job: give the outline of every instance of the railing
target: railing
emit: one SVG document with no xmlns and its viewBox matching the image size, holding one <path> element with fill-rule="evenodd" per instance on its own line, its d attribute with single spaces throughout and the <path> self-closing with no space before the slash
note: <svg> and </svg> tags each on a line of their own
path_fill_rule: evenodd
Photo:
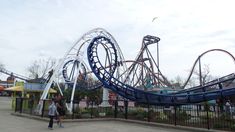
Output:
<svg viewBox="0 0 235 132">
<path fill-rule="evenodd" d="M 172 106 L 159 106 L 153 105 L 133 104 L 133 102 L 126 101 L 122 100 L 111 100 L 107 101 L 110 105 L 105 107 L 98 104 L 94 101 L 84 101 L 74 102 L 72 113 L 70 115 L 67 111 L 65 118 L 70 119 L 98 118 L 121 118 L 125 119 L 138 120 L 150 122 L 161 123 L 186 126 L 204 128 L 209 129 L 213 129 L 233 131 L 235 130 L 235 107 L 228 107 L 224 105 L 223 106 L 213 105 L 207 103 L 190 105 Z M 35 111 L 38 101 L 26 98 L 16 98 L 15 112 L 25 113 L 33 115 L 37 115 Z M 49 100 L 43 100 L 43 107 L 42 114 L 37 116 L 47 117 L 48 110 Z"/>
</svg>

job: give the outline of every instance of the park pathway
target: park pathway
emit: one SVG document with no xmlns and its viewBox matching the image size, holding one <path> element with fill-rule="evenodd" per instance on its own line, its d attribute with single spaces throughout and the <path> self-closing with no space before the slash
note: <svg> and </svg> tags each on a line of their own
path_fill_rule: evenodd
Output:
<svg viewBox="0 0 235 132">
<path fill-rule="evenodd" d="M 59 128 L 55 123 L 54 130 L 51 130 L 47 129 L 48 122 L 37 120 L 11 115 L 12 112 L 14 112 L 11 108 L 11 98 L 7 97 L 0 97 L 0 132 L 43 132 L 47 131 L 66 132 L 185 132 L 187 131 L 180 130 L 176 130 L 172 128 L 165 128 L 150 126 L 143 125 L 139 124 L 131 123 L 116 121 L 103 121 L 81 122 L 74 122 L 66 123 L 64 124 L 65 128 Z"/>
</svg>

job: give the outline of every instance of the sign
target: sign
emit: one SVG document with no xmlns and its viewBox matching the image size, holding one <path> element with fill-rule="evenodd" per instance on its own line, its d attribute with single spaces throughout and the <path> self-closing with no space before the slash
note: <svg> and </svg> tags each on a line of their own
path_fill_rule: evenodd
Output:
<svg viewBox="0 0 235 132">
<path fill-rule="evenodd" d="M 47 84 L 33 83 L 25 83 L 24 86 L 25 90 L 30 90 L 35 91 L 33 90 L 38 91 L 43 91 L 45 89 L 46 85 Z"/>
</svg>

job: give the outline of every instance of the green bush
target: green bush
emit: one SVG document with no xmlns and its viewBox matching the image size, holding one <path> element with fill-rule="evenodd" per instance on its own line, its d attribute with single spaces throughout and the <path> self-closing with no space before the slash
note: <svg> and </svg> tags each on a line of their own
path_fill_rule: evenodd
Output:
<svg viewBox="0 0 235 132">
<path fill-rule="evenodd" d="M 138 108 L 136 110 L 132 110 L 128 111 L 128 116 L 134 117 L 134 118 L 142 120 L 148 117 L 147 116 L 148 113 L 142 109 Z"/>
<path fill-rule="evenodd" d="M 99 115 L 99 110 L 96 108 L 89 108 L 87 109 L 89 114 L 93 113 L 92 114 L 93 117 L 98 117 Z"/>
<path fill-rule="evenodd" d="M 226 113 L 223 113 L 220 118 L 223 120 L 227 121 L 231 121 L 232 120 L 230 114 Z"/>
<path fill-rule="evenodd" d="M 235 124 L 234 124 L 229 128 L 233 131 L 235 131 Z"/>
<path fill-rule="evenodd" d="M 187 120 L 191 118 L 190 114 L 187 114 L 186 111 L 182 110 L 184 111 L 178 111 L 177 109 L 176 114 L 176 119 L 179 120 L 183 121 Z M 173 114 L 172 114 L 170 115 L 175 115 Z"/>
<path fill-rule="evenodd" d="M 216 117 L 213 116 L 213 112 L 208 112 L 208 118 L 211 119 Z M 205 111 L 205 115 L 201 115 L 200 118 L 203 119 L 207 119 L 207 113 Z"/>
<path fill-rule="evenodd" d="M 157 118 L 161 118 L 159 119 L 164 120 L 168 119 L 168 116 L 163 112 L 157 112 Z"/>
<path fill-rule="evenodd" d="M 106 115 L 109 116 L 115 115 L 114 114 L 114 110 L 112 108 L 108 108 L 106 111 Z"/>
<path fill-rule="evenodd" d="M 224 128 L 228 128 L 228 126 L 224 124 L 220 123 L 215 123 L 213 126 L 213 128 L 218 128 L 216 129 Z"/>
</svg>

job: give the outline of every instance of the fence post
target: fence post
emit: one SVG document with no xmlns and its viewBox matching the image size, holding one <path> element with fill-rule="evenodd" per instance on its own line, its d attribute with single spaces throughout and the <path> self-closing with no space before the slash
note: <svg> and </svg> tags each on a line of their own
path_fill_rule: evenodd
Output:
<svg viewBox="0 0 235 132">
<path fill-rule="evenodd" d="M 23 98 L 20 98 L 20 113 L 22 113 L 23 105 Z"/>
<path fill-rule="evenodd" d="M 30 115 L 34 114 L 33 113 L 34 100 L 33 99 L 29 99 L 30 107 Z"/>
<path fill-rule="evenodd" d="M 42 112 L 41 117 L 45 116 L 44 115 L 45 104 L 45 100 L 43 100 Z"/>
<path fill-rule="evenodd" d="M 175 104 L 174 106 L 174 124 L 176 127 L 177 123 L 177 108 Z"/>
<path fill-rule="evenodd" d="M 117 118 L 118 106 L 118 102 L 119 101 L 115 100 L 115 105 L 114 114 L 114 118 Z"/>
<path fill-rule="evenodd" d="M 196 107 L 197 117 L 199 117 L 199 105 L 196 105 Z"/>
<path fill-rule="evenodd" d="M 150 106 L 148 102 L 148 110 L 147 117 L 147 121 L 150 122 Z"/>
<path fill-rule="evenodd" d="M 126 100 L 124 101 L 125 113 L 125 119 L 128 119 L 128 101 Z"/>
<path fill-rule="evenodd" d="M 74 102 L 73 100 L 72 109 L 72 119 L 74 119 Z"/>
<path fill-rule="evenodd" d="M 15 98 L 15 112 L 17 112 L 18 103 L 17 102 L 18 98 Z"/>
<path fill-rule="evenodd" d="M 209 108 L 209 104 L 206 104 L 207 108 L 206 106 L 207 118 L 207 129 L 209 130 L 210 129 L 209 120 L 209 112 L 208 114 Z"/>
<path fill-rule="evenodd" d="M 91 118 L 93 118 L 93 101 L 92 99 L 92 103 L 91 112 Z"/>
</svg>

